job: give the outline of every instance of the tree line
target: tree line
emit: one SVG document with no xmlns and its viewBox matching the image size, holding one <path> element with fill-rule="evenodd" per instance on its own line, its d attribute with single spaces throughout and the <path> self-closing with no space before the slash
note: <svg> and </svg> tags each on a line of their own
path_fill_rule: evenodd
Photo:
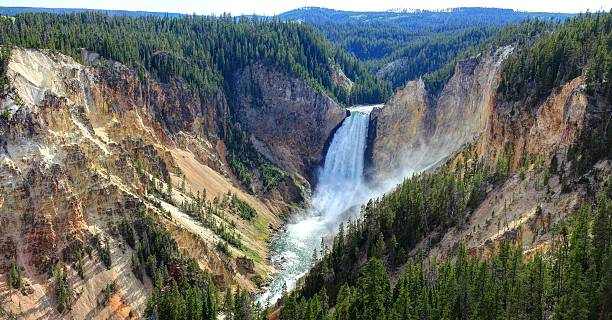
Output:
<svg viewBox="0 0 612 320">
<path fill-rule="evenodd" d="M 532 38 L 545 29 L 551 29 L 572 15 L 550 14 L 524 14 L 507 10 L 476 8 L 463 8 L 437 13 L 429 11 L 404 13 L 362 13 L 350 15 L 346 12 L 313 8 L 284 14 L 287 18 L 300 19 L 311 23 L 323 33 L 330 41 L 365 63 L 366 66 L 380 78 L 390 82 L 394 90 L 402 86 L 408 81 L 423 77 L 429 92 L 435 96 L 452 75 L 457 61 L 493 45 L 505 45 L 519 42 Z"/>
</svg>

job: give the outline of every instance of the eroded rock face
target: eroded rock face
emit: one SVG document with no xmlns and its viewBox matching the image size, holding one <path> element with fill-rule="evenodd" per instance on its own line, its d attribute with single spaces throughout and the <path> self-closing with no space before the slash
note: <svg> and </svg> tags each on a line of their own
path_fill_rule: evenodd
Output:
<svg viewBox="0 0 612 320">
<path fill-rule="evenodd" d="M 549 247 L 555 225 L 577 211 L 586 202 L 593 202 L 592 194 L 604 189 L 604 185 L 612 172 L 612 163 L 608 157 L 600 159 L 578 177 L 573 174 L 575 163 L 568 159 L 568 151 L 573 144 L 579 143 L 581 132 L 590 132 L 591 136 L 601 136 L 608 124 L 611 112 L 610 106 L 603 97 L 588 94 L 582 77 L 578 77 L 552 91 L 548 98 L 540 103 L 528 106 L 521 102 L 494 101 L 489 110 L 489 121 L 472 157 L 479 157 L 492 165 L 502 156 L 509 157 L 513 173 L 501 184 L 490 190 L 484 199 L 471 213 L 463 226 L 451 228 L 431 250 L 431 255 L 442 256 L 447 252 L 456 250 L 458 243 L 463 240 L 471 254 L 489 257 L 495 253 L 502 241 L 507 240 L 522 246 L 526 255 L 546 251 Z M 554 156 L 558 167 L 555 173 L 550 173 L 549 166 Z M 542 161 L 533 163 L 537 157 Z"/>
<path fill-rule="evenodd" d="M 420 79 L 408 82 L 405 87 L 396 93 L 383 108 L 374 109 L 371 114 L 371 123 L 368 136 L 371 141 L 366 158 L 370 167 L 371 173 L 380 177 L 390 169 L 399 169 L 400 165 L 404 163 L 408 150 L 416 150 L 428 143 L 429 138 L 434 130 L 432 118 L 434 114 L 430 106 L 424 82 Z"/>
<path fill-rule="evenodd" d="M 9 261 L 15 258 L 33 289 L 28 296 L 3 296 L 3 304 L 9 299 L 21 307 L 9 309 L 18 315 L 22 312 L 32 318 L 43 317 L 58 318 L 52 293 L 53 279 L 48 276 L 57 262 L 74 263 L 76 252 L 85 249 L 96 234 L 109 239 L 114 263 L 108 271 L 94 256 L 85 259 L 85 280 L 73 279 L 75 296 L 74 308 L 63 316 L 81 318 L 91 315 L 106 317 L 113 312 L 143 311 L 148 289 L 132 274 L 130 266 L 131 253 L 121 249 L 121 239 L 112 234 L 112 225 L 129 213 L 145 207 L 142 199 L 146 191 L 136 173 L 135 163 L 138 158 L 151 170 L 167 178 L 174 164 L 164 145 L 174 146 L 170 133 L 173 123 L 160 123 L 146 110 L 142 92 L 145 85 L 127 68 L 111 62 L 102 62 L 96 67 L 84 66 L 65 56 L 44 51 L 14 48 L 7 74 L 12 80 L 13 91 L 1 102 L 11 110 L 9 119 L 0 119 L 0 227 L 0 247 L 7 248 L 0 258 L 0 268 L 5 271 Z M 96 307 L 95 298 L 106 284 L 115 280 L 120 284 L 120 295 L 125 298 L 120 311 Z M 180 94 L 180 89 L 168 88 L 152 83 L 160 98 L 148 105 L 153 109 L 171 108 L 164 102 Z"/>
<path fill-rule="evenodd" d="M 481 143 L 483 156 L 490 159 L 494 159 L 505 153 L 513 152 L 514 166 L 518 166 L 520 160 L 529 155 L 550 155 L 554 153 L 565 154 L 585 124 L 586 117 L 590 114 L 594 116 L 605 113 L 605 106 L 587 96 L 583 77 L 579 77 L 553 91 L 547 99 L 538 105 L 527 109 L 521 103 L 497 103 L 492 106 L 490 113 L 490 120 L 487 124 L 484 138 Z M 589 109 L 596 112 L 588 112 Z"/>
<path fill-rule="evenodd" d="M 261 65 L 254 65 L 245 68 L 234 75 L 235 103 L 238 120 L 251 135 L 254 144 L 258 151 L 289 172 L 300 175 L 312 182 L 315 175 L 314 171 L 324 157 L 324 149 L 327 141 L 336 127 L 340 124 L 346 115 L 344 110 L 330 98 L 324 94 L 314 90 L 304 81 L 288 77 L 282 73 L 270 70 Z"/>
<path fill-rule="evenodd" d="M 531 106 L 521 102 L 505 101 L 496 93 L 503 59 L 510 53 L 510 48 L 503 48 L 495 52 L 467 59 L 458 63 L 453 76 L 436 99 L 428 95 L 421 80 L 412 81 L 394 95 L 384 108 L 373 111 L 370 153 L 372 179 L 397 182 L 393 177 L 410 175 L 413 170 L 422 170 L 440 160 L 451 165 L 467 165 L 483 162 L 494 168 L 501 157 L 510 160 L 509 176 L 486 190 L 482 201 L 470 211 L 465 220 L 449 229 L 431 232 L 410 254 L 423 250 L 431 256 L 446 257 L 447 253 L 455 253 L 462 241 L 473 255 L 490 256 L 505 239 L 522 246 L 526 254 L 545 251 L 549 244 L 554 225 L 579 208 L 594 190 L 601 190 L 612 169 L 609 158 L 600 159 L 580 177 L 572 177 L 573 165 L 568 158 L 568 150 L 582 139 L 581 134 L 587 132 L 590 139 L 603 135 L 610 120 L 610 107 L 605 98 L 588 94 L 583 78 L 579 77 L 553 90 L 545 100 Z M 559 168 L 555 174 L 546 171 L 554 156 Z"/>
<path fill-rule="evenodd" d="M 483 132 L 488 121 L 489 110 L 488 106 L 492 104 L 497 88 L 501 62 L 511 52 L 511 48 L 506 47 L 493 52 L 466 59 L 457 64 L 454 75 L 445 86 L 438 97 L 431 97 L 426 91 L 424 84 L 421 79 L 408 82 L 405 87 L 397 92 L 382 109 L 376 110 L 372 113 L 373 126 L 371 152 L 368 156 L 370 163 L 370 176 L 384 178 L 400 175 L 404 176 L 415 170 L 419 170 L 440 160 L 458 150 L 464 145 L 471 142 Z"/>
<path fill-rule="evenodd" d="M 180 82 L 160 83 L 151 79 L 141 79 L 130 69 L 116 62 L 100 59 L 95 54 L 84 52 L 87 65 L 80 64 L 69 57 L 47 51 L 15 48 L 7 71 L 12 88 L 8 96 L 0 100 L 0 107 L 9 111 L 9 119 L 0 116 L 0 280 L 0 304 L 16 306 L 6 309 L 18 316 L 58 318 L 63 317 L 81 318 L 92 317 L 106 318 L 112 315 L 127 316 L 129 311 L 142 312 L 150 289 L 133 275 L 131 268 L 132 252 L 117 234 L 116 224 L 128 214 L 140 210 L 157 210 L 151 203 L 147 188 L 137 170 L 143 170 L 162 181 L 174 180 L 175 188 L 180 188 L 179 169 L 189 175 L 183 183 L 195 193 L 201 194 L 206 187 L 210 198 L 232 191 L 253 206 L 265 221 L 277 225 L 280 221 L 268 205 L 256 198 L 241 192 L 240 187 L 232 184 L 224 158 L 224 143 L 218 136 L 228 123 L 228 108 L 222 91 L 200 99 Z M 203 267 L 227 283 L 253 289 L 254 285 L 247 279 L 234 278 L 232 264 L 224 262 L 214 248 L 218 240 L 209 229 L 190 223 L 191 230 L 175 220 L 164 219 L 158 211 L 159 223 L 167 225 L 184 248 L 198 254 Z M 95 235 L 109 239 L 113 265 L 107 270 L 95 253 L 90 257 L 84 256 L 84 280 L 77 277 L 73 267 L 69 267 L 71 284 L 75 293 L 72 309 L 62 316 L 56 312 L 53 292 L 53 280 L 48 274 L 58 261 L 74 266 L 76 252 L 89 245 Z M 10 291 L 5 280 L 7 267 L 15 258 L 32 290 L 26 297 Z M 236 231 L 242 233 L 244 242 L 265 257 L 266 244 L 262 235 L 255 233 L 255 227 L 239 223 Z M 122 303 L 101 308 L 95 304 L 100 290 L 112 281 L 117 281 Z M 264 260 L 251 267 L 258 272 L 269 267 Z M 177 197 L 187 198 L 188 190 L 183 190 Z"/>
</svg>

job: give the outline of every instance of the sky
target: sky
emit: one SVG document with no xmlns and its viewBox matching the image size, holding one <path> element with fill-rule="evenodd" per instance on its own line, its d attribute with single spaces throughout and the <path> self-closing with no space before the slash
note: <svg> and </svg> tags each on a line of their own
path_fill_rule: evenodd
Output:
<svg viewBox="0 0 612 320">
<path fill-rule="evenodd" d="M 293 9 L 308 6 L 324 7 L 342 10 L 367 11 L 381 11 L 393 9 L 442 9 L 460 7 L 487 7 L 508 8 L 525 11 L 537 11 L 575 13 L 587 11 L 610 10 L 611 5 L 610 0 L 488 0 L 378 0 L 238 0 L 140 0 L 133 1 L 125 0 L 100 0 L 96 1 L 70 0 L 0 0 L 0 6 L 16 6 L 62 8 L 80 8 L 103 9 L 131 10 L 206 14 L 220 14 L 227 12 L 233 15 L 252 14 L 274 15 Z"/>
</svg>

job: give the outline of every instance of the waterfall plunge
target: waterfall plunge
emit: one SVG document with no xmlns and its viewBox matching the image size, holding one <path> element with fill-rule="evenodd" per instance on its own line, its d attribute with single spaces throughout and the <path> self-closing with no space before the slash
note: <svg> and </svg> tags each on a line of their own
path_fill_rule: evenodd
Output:
<svg viewBox="0 0 612 320">
<path fill-rule="evenodd" d="M 270 255 L 273 263 L 278 267 L 279 273 L 275 275 L 267 291 L 258 297 L 258 301 L 263 304 L 268 302 L 273 303 L 281 296 L 283 285 L 286 284 L 288 290 L 294 289 L 297 280 L 309 270 L 314 250 L 319 250 L 321 238 L 334 232 L 342 220 L 347 218 L 348 211 L 367 199 L 369 192 L 363 182 L 364 156 L 366 146 L 370 112 L 375 106 L 351 108 L 351 114 L 343 122 L 341 126 L 334 135 L 326 155 L 324 165 L 319 173 L 319 180 L 314 193 L 311 206 L 297 220 L 286 225 L 273 241 Z"/>
</svg>

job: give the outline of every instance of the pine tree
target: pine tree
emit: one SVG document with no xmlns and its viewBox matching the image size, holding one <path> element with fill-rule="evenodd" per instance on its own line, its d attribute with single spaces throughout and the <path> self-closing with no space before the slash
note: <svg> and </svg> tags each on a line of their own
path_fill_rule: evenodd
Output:
<svg viewBox="0 0 612 320">
<path fill-rule="evenodd" d="M 397 252 L 398 244 L 397 239 L 395 234 L 393 234 L 390 241 L 389 246 L 390 254 L 389 261 L 392 266 L 397 266 L 400 262 L 398 258 Z"/>
<path fill-rule="evenodd" d="M 232 291 L 230 287 L 225 288 L 225 296 L 224 301 L 223 310 L 225 314 L 225 318 L 229 320 L 232 320 L 233 318 L 234 305 Z"/>
<path fill-rule="evenodd" d="M 388 302 L 387 298 L 389 293 L 391 290 L 390 281 L 383 264 L 381 260 L 376 258 L 372 258 L 368 262 L 365 268 L 363 277 L 358 280 L 358 284 L 361 296 L 362 313 L 366 319 L 385 319 L 386 309 Z"/>
<path fill-rule="evenodd" d="M 598 280 L 600 279 L 605 267 L 604 260 L 611 243 L 611 236 L 610 231 L 612 228 L 612 205 L 610 205 L 608 200 L 604 194 L 599 199 L 594 220 L 592 225 L 593 233 L 593 238 L 592 255 Z"/>
<path fill-rule="evenodd" d="M 85 275 L 84 274 L 84 264 L 82 255 L 80 251 L 79 251 L 77 255 L 77 265 L 76 269 L 78 276 L 82 279 L 80 280 L 84 280 Z"/>
<path fill-rule="evenodd" d="M 21 271 L 16 262 L 16 258 L 13 258 L 12 262 L 11 263 L 9 277 L 9 282 L 11 286 L 15 289 L 20 289 L 22 286 L 22 276 Z"/>
<path fill-rule="evenodd" d="M 380 232 L 377 237 L 373 254 L 373 257 L 375 257 L 379 259 L 383 258 L 385 254 L 385 246 L 384 237 L 382 233 L 383 232 Z"/>
<path fill-rule="evenodd" d="M 72 301 L 72 293 L 68 281 L 67 276 L 67 271 L 65 266 L 58 262 L 55 267 L 54 273 L 55 281 L 55 290 L 57 305 L 57 309 L 61 314 L 66 310 L 70 309 L 70 305 Z"/>
</svg>

